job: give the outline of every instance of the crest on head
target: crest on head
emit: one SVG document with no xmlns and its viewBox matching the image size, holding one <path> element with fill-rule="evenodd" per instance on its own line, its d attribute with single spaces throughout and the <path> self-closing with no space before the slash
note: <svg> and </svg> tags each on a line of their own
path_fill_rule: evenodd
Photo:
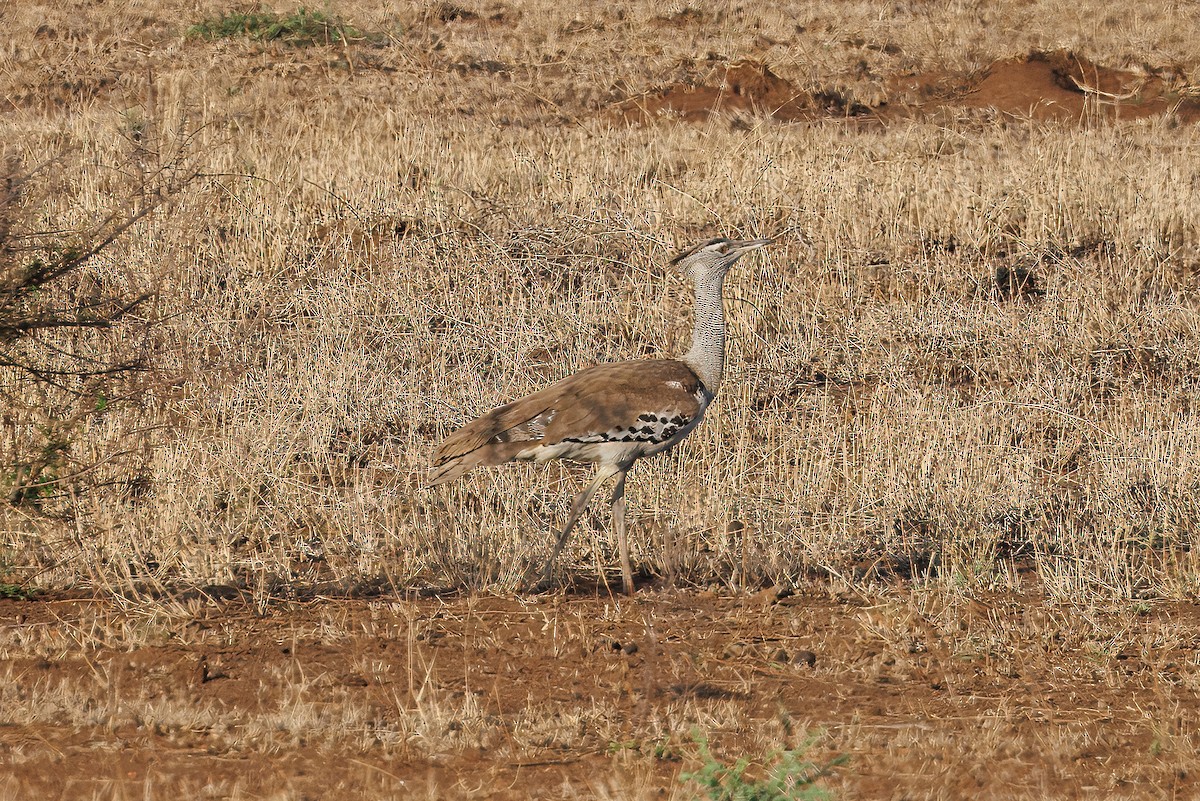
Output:
<svg viewBox="0 0 1200 801">
<path fill-rule="evenodd" d="M 679 253 L 671 259 L 670 264 L 677 265 L 705 250 L 710 250 L 715 254 L 724 254 L 719 246 L 732 244 L 732 240 L 724 237 L 718 237 L 696 244 L 690 248 Z"/>
<path fill-rule="evenodd" d="M 732 240 L 726 237 L 718 237 L 700 243 L 676 255 L 669 263 L 682 266 L 685 271 L 694 278 L 700 275 L 716 271 L 723 275 L 725 271 L 745 253 L 771 243 L 773 239 L 739 240 Z"/>
</svg>

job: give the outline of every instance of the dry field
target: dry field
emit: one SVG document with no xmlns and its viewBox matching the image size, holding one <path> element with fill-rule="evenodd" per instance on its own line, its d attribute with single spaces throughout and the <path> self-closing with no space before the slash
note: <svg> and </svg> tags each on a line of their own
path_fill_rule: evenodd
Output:
<svg viewBox="0 0 1200 801">
<path fill-rule="evenodd" d="M 781 749 L 833 767 L 816 784 L 837 798 L 1189 798 L 1200 792 L 1200 559 L 1192 551 L 1200 502 L 1200 6 L 1185 3 L 913 2 L 731 3 L 341 2 L 323 8 L 334 22 L 307 39 L 217 35 L 217 17 L 259 9 L 217 0 L 0 4 L 0 393 L 0 796 L 15 798 L 719 798 L 683 775 L 704 769 L 702 738 L 724 764 L 750 759 L 746 782 L 763 782 Z M 674 453 L 637 467 L 627 493 L 638 596 L 611 595 L 616 560 L 602 503 L 566 553 L 564 586 L 538 597 L 519 593 L 589 471 L 572 466 L 510 466 L 429 491 L 421 480 L 433 444 L 471 416 L 594 362 L 680 353 L 690 333 L 688 287 L 665 263 L 697 238 L 780 234 L 779 244 L 742 261 L 731 276 L 729 377 L 702 427 Z M 97 254 L 41 287 L 11 291 L 43 265 L 94 249 Z M 143 297 L 111 326 L 40 326 L 47 316 L 108 314 Z"/>
</svg>

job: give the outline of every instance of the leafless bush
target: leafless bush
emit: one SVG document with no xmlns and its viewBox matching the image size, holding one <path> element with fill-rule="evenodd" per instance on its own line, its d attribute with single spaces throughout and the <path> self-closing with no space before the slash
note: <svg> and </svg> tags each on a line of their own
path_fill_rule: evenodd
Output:
<svg viewBox="0 0 1200 801">
<path fill-rule="evenodd" d="M 157 323 L 154 286 L 131 277 L 111 258 L 114 247 L 125 234 L 179 194 L 198 175 L 186 139 L 174 141 L 168 154 L 157 150 L 157 130 L 141 125 L 132 133 L 127 161 L 117 165 L 82 165 L 69 153 L 29 168 L 13 151 L 2 155 L 0 166 L 0 400 L 4 405 L 5 439 L 0 484 L 9 504 L 41 504 L 79 492 L 98 461 L 73 452 L 73 440 L 88 424 L 117 406 L 139 402 L 152 373 L 147 334 Z M 104 170 L 114 175 L 107 211 L 100 218 L 74 225 L 47 212 L 47 199 L 55 190 L 57 177 L 73 170 Z M 118 454 L 103 454 L 105 462 Z"/>
</svg>

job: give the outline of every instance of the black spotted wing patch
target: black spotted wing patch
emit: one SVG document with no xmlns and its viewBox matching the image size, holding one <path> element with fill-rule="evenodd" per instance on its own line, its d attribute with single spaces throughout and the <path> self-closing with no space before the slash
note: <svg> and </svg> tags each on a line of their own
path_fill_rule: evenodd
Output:
<svg viewBox="0 0 1200 801">
<path fill-rule="evenodd" d="M 588 444 L 593 443 L 631 443 L 638 442 L 656 444 L 668 441 L 691 422 L 691 418 L 684 415 L 676 410 L 666 412 L 642 413 L 629 426 L 617 426 L 604 431 L 592 432 L 582 435 L 564 437 L 562 441 Z"/>
</svg>

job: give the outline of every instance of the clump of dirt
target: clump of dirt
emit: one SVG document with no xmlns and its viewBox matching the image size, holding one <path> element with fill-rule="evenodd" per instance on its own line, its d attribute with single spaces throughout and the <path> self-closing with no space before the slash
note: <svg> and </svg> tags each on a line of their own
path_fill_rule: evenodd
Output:
<svg viewBox="0 0 1200 801">
<path fill-rule="evenodd" d="M 676 81 L 641 97 L 628 100 L 617 107 L 626 121 L 640 122 L 665 117 L 697 122 L 722 112 L 762 114 L 784 122 L 826 117 L 918 117 L 943 108 L 993 109 L 1003 114 L 1040 120 L 1074 122 L 1096 119 L 1136 119 L 1170 113 L 1183 122 L 1200 122 L 1200 92 L 1186 82 L 1185 71 L 1177 67 L 1121 69 L 1103 66 L 1067 50 L 1048 52 L 1034 51 L 1024 56 L 997 61 L 977 75 L 955 75 L 940 70 L 893 78 L 887 82 L 886 96 L 869 107 L 836 90 L 806 91 L 775 74 L 769 65 L 750 60 L 730 63 L 717 81 L 691 83 Z"/>
<path fill-rule="evenodd" d="M 1172 111 L 1183 120 L 1193 122 L 1200 118 L 1200 106 L 1196 98 L 1183 94 L 1174 73 L 1168 70 L 1120 70 L 1100 65 L 1069 51 L 1061 50 L 1049 53 L 1033 52 L 1024 57 L 998 61 L 988 68 L 973 89 L 959 99 L 961 105 L 969 107 L 990 107 L 1002 112 L 1047 120 L 1081 120 L 1090 115 L 1133 120 Z"/>
<path fill-rule="evenodd" d="M 997 267 L 994 274 L 994 284 L 1000 299 L 1006 301 L 1020 299 L 1033 299 L 1043 297 L 1045 293 L 1033 264 L 1027 263 L 1017 263 L 1012 265 L 1004 264 Z"/>
<path fill-rule="evenodd" d="M 717 85 L 676 82 L 645 96 L 628 100 L 618 108 L 627 121 L 647 121 L 664 115 L 688 121 L 706 120 L 712 113 L 735 112 L 763 114 L 782 121 L 792 121 L 827 116 L 859 116 L 869 113 L 870 109 L 847 98 L 832 89 L 814 93 L 799 89 L 789 81 L 777 75 L 765 64 L 751 60 L 729 63 Z"/>
</svg>

